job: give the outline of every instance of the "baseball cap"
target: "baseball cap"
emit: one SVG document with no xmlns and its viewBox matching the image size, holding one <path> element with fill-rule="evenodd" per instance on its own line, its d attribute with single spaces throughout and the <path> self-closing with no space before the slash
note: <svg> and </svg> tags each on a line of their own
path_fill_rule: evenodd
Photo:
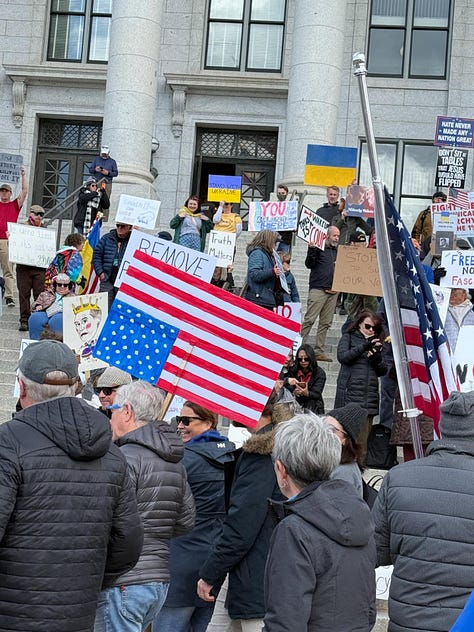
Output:
<svg viewBox="0 0 474 632">
<path fill-rule="evenodd" d="M 102 145 L 100 149 L 100 153 L 103 154 L 109 154 L 109 146 L 105 145 Z"/>
<path fill-rule="evenodd" d="M 58 385 L 72 385 L 79 381 L 78 368 L 78 362 L 72 350 L 62 342 L 54 340 L 42 340 L 29 345 L 25 349 L 19 361 L 18 368 L 24 376 L 30 380 L 39 384 Z M 54 371 L 63 371 L 67 376 L 67 378 L 60 378 L 46 379 L 47 374 Z"/>
<path fill-rule="evenodd" d="M 13 192 L 11 185 L 7 183 L 3 183 L 0 185 L 0 189 L 6 189 L 10 191 L 11 192 Z"/>
</svg>

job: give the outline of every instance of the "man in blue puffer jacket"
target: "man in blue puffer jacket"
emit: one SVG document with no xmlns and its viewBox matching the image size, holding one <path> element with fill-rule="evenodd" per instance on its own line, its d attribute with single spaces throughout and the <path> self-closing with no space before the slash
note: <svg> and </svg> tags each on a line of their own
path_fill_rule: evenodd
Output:
<svg viewBox="0 0 474 632">
<path fill-rule="evenodd" d="M 108 292 L 109 302 L 109 309 L 114 299 L 117 291 L 114 285 L 132 230 L 132 225 L 120 223 L 116 223 L 116 229 L 112 230 L 101 238 L 94 250 L 92 261 L 94 269 L 100 280 L 100 292 Z"/>
</svg>

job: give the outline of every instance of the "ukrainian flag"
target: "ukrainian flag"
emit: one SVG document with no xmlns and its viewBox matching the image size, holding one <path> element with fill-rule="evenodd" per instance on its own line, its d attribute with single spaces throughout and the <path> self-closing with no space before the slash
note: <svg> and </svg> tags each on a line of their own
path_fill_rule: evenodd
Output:
<svg viewBox="0 0 474 632">
<path fill-rule="evenodd" d="M 337 146 L 319 145 L 313 145 L 311 144 L 307 146 L 307 153 L 304 180 L 304 185 L 321 186 L 329 186 L 334 185 L 342 187 L 346 187 L 356 178 L 357 148 Z"/>
</svg>

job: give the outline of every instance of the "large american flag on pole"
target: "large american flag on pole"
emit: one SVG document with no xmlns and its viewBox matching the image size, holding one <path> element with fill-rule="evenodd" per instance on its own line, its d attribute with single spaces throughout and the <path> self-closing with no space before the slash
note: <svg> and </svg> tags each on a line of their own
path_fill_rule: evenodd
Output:
<svg viewBox="0 0 474 632">
<path fill-rule="evenodd" d="M 386 189 L 385 191 L 385 212 L 393 266 L 407 351 L 408 360 L 415 405 L 425 414 L 433 418 L 436 432 L 438 435 L 439 407 L 452 390 L 458 390 L 447 339 L 423 266 L 413 245 L 410 236 L 397 211 Z"/>
<path fill-rule="evenodd" d="M 251 427 L 255 426 L 271 392 L 287 355 L 300 328 L 300 323 L 282 317 L 137 250 L 126 273 L 94 351 L 95 356 L 167 391 L 181 396 L 231 419 Z"/>
</svg>

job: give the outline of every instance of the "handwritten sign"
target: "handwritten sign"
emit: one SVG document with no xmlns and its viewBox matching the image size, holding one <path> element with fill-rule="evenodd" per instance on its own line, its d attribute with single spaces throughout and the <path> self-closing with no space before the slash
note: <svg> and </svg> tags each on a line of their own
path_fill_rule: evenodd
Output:
<svg viewBox="0 0 474 632">
<path fill-rule="evenodd" d="M 9 252 L 9 260 L 14 263 L 33 266 L 41 268 L 47 268 L 56 254 L 56 231 L 33 226 L 31 225 L 14 223 L 8 222 L 9 240 L 8 239 Z"/>
<path fill-rule="evenodd" d="M 466 175 L 468 156 L 468 149 L 458 149 L 438 148 L 438 158 L 435 182 L 435 187 L 452 187 L 458 189 L 463 189 Z"/>
<path fill-rule="evenodd" d="M 349 216 L 362 217 L 374 217 L 375 201 L 374 191 L 373 187 L 369 187 L 357 185 L 351 185 L 347 188 L 346 203 L 345 210 Z"/>
<path fill-rule="evenodd" d="M 454 364 L 457 377 L 459 381 L 461 392 L 470 392 L 474 390 L 474 357 L 472 351 L 474 343 L 474 326 L 470 325 L 461 326 L 459 333 L 454 354 Z"/>
<path fill-rule="evenodd" d="M 337 250 L 337 255 L 332 290 L 370 296 L 382 296 L 382 290 L 380 281 L 377 254 L 376 250 L 372 248 L 368 248 L 364 246 L 351 245 L 349 246 L 339 246 Z"/>
<path fill-rule="evenodd" d="M 131 235 L 114 285 L 118 288 L 136 250 L 144 252 L 155 258 L 181 269 L 196 277 L 204 280 L 210 282 L 212 275 L 217 264 L 217 260 L 214 256 L 184 247 L 174 243 L 137 230 L 133 230 Z"/>
<path fill-rule="evenodd" d="M 297 236 L 307 242 L 315 243 L 317 248 L 324 251 L 325 245 L 325 241 L 327 237 L 329 222 L 318 215 L 311 209 L 303 205 L 298 226 Z"/>
<path fill-rule="evenodd" d="M 0 182 L 5 183 L 15 184 L 19 181 L 20 175 L 20 168 L 23 163 L 23 157 L 19 155 L 4 153 L 0 153 Z"/>
<path fill-rule="evenodd" d="M 376 599 L 388 600 L 389 596 L 390 587 L 393 570 L 393 566 L 383 566 L 375 568 L 376 584 Z"/>
<path fill-rule="evenodd" d="M 445 288 L 434 284 L 430 284 L 433 295 L 434 300 L 440 316 L 441 322 L 444 324 L 446 320 L 447 313 L 451 291 L 449 288 Z"/>
<path fill-rule="evenodd" d="M 20 345 L 19 356 L 18 360 L 20 360 L 26 347 L 33 343 L 40 342 L 36 340 L 26 339 L 22 339 Z M 18 399 L 20 396 L 20 386 L 17 373 L 15 376 L 15 380 L 13 392 L 13 396 Z"/>
<path fill-rule="evenodd" d="M 440 285 L 444 287 L 457 288 L 466 288 L 474 287 L 474 251 L 451 250 L 442 252 L 441 262 L 441 266 L 446 269 L 446 275 L 440 279 Z"/>
<path fill-rule="evenodd" d="M 302 307 L 300 302 L 285 302 L 283 306 L 274 307 L 273 311 L 283 317 L 301 323 L 302 315 Z"/>
<path fill-rule="evenodd" d="M 249 203 L 248 228 L 249 231 L 258 231 L 266 229 L 277 232 L 282 231 L 294 230 L 297 228 L 298 216 L 298 201 L 270 201 L 266 202 L 260 201 L 254 201 Z"/>
<path fill-rule="evenodd" d="M 474 119 L 455 118 L 453 117 L 437 116 L 436 133 L 434 144 L 438 146 L 447 147 L 461 147 L 470 148 L 474 147 L 474 136 L 473 132 L 474 126 Z"/>
<path fill-rule="evenodd" d="M 133 226 L 137 226 L 145 229 L 154 230 L 161 203 L 160 201 L 121 194 L 119 199 L 119 203 L 115 221 L 119 223 L 129 224 Z"/>
<path fill-rule="evenodd" d="M 283 266 L 282 260 L 275 249 L 273 249 L 273 258 L 275 262 L 276 267 L 278 268 L 280 272 L 279 279 L 281 287 L 284 292 L 288 294 L 290 293 L 288 284 Z"/>
<path fill-rule="evenodd" d="M 241 176 L 231 176 L 209 175 L 208 184 L 208 201 L 218 201 L 225 200 L 226 202 L 239 203 L 241 199 L 241 192 L 242 180 Z"/>
<path fill-rule="evenodd" d="M 233 263 L 236 238 L 236 233 L 231 233 L 219 231 L 211 231 L 207 250 L 208 254 L 216 258 L 218 266 L 226 268 Z"/>
</svg>

